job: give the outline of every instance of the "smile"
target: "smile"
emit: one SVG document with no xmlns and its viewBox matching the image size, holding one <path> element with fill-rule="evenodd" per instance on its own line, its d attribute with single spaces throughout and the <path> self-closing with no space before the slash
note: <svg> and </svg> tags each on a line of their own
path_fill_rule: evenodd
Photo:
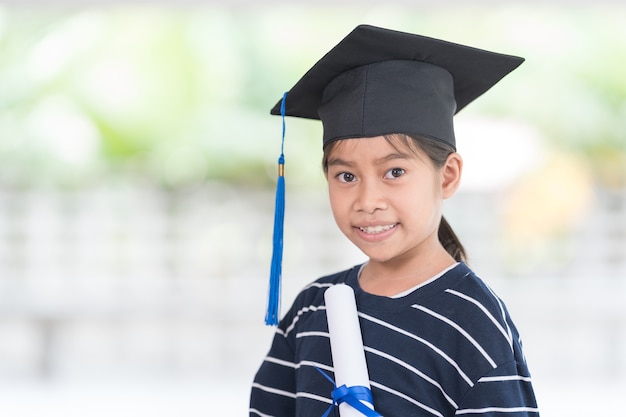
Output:
<svg viewBox="0 0 626 417">
<path fill-rule="evenodd" d="M 362 227 L 358 227 L 359 230 L 367 234 L 378 234 L 392 229 L 397 226 L 395 225 L 397 224 L 390 224 L 390 225 L 368 226 Z"/>
</svg>

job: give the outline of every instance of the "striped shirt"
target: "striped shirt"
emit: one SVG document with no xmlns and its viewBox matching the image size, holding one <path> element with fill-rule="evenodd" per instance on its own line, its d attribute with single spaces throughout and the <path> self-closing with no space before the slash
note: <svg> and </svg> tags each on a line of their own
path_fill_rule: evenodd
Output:
<svg viewBox="0 0 626 417">
<path fill-rule="evenodd" d="M 338 283 L 350 285 L 355 291 L 358 311 L 375 410 L 385 417 L 426 416 L 461 416 L 506 417 L 539 416 L 529 372 L 522 351 L 521 340 L 504 304 L 485 283 L 472 272 L 466 264 L 461 263 L 440 277 L 402 297 L 392 298 L 372 295 L 361 290 L 358 284 L 359 266 L 318 280 L 303 289 L 277 328 L 271 348 L 257 373 L 251 390 L 250 417 L 321 417 L 332 404 L 331 393 L 334 387 L 316 368 L 320 369 L 332 377 L 333 371 L 329 337 L 323 294 L 327 288 Z"/>
</svg>

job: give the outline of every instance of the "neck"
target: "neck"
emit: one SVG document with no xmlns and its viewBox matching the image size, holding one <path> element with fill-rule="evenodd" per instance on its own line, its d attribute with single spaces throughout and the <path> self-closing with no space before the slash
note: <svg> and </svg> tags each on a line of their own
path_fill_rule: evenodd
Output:
<svg viewBox="0 0 626 417">
<path fill-rule="evenodd" d="M 388 296 L 392 296 L 407 290 L 426 281 L 457 262 L 442 248 L 434 253 L 418 257 L 414 256 L 406 260 L 400 259 L 396 259 L 384 262 L 379 262 L 371 260 L 366 264 L 361 272 L 359 282 L 362 289 L 367 292 L 375 295 Z"/>
</svg>

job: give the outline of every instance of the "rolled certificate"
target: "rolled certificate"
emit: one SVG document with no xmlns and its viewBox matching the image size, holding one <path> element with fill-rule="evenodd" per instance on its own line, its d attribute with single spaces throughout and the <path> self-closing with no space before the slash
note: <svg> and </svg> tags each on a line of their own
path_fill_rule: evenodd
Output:
<svg viewBox="0 0 626 417">
<path fill-rule="evenodd" d="M 338 284 L 327 289 L 324 295 L 325 301 L 335 379 L 335 383 L 337 387 L 344 385 L 348 387 L 361 386 L 370 389 L 370 385 L 361 332 L 358 318 L 354 292 L 348 285 Z M 346 403 L 340 403 L 339 408 L 341 417 L 363 417 L 363 414 Z M 371 409 L 375 407 L 370 403 L 361 399 L 361 402 Z"/>
</svg>

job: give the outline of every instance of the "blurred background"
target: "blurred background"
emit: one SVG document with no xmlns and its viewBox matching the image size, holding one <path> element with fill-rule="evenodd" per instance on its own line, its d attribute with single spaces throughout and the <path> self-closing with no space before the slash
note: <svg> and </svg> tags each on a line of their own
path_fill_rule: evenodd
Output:
<svg viewBox="0 0 626 417">
<path fill-rule="evenodd" d="M 626 390 L 626 34 L 626 6 L 620 2 L 460 2 L 387 1 L 315 3 L 295 2 L 139 2 L 127 4 L 88 0 L 73 2 L 0 2 L 0 415 L 10 417 L 53 416 L 235 416 L 247 414 L 248 386 L 270 343 L 273 329 L 263 326 L 271 246 L 276 160 L 280 152 L 280 118 L 269 116 L 269 110 L 307 69 L 359 23 L 368 23 L 525 57 L 524 65 L 456 117 L 457 140 L 466 165 L 460 193 L 446 203 L 446 216 L 469 251 L 470 265 L 504 298 L 522 334 L 543 416 L 624 415 L 621 398 Z M 365 260 L 337 231 L 329 211 L 321 167 L 321 125 L 291 118 L 286 125 L 287 197 L 283 301 L 284 312 L 302 286 L 318 277 Z"/>
</svg>

